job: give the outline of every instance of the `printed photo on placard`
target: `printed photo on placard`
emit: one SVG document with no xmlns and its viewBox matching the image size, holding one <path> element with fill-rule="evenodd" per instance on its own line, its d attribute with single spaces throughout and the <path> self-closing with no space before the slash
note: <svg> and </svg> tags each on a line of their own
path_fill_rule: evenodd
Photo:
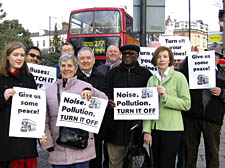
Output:
<svg viewBox="0 0 225 168">
<path fill-rule="evenodd" d="M 16 91 L 16 94 L 13 96 L 12 101 L 11 115 L 10 122 L 9 136 L 14 137 L 39 138 L 44 135 L 45 124 L 46 110 L 46 96 L 45 91 L 16 87 L 12 88 Z"/>
<path fill-rule="evenodd" d="M 159 110 L 158 93 L 157 89 L 154 87 L 147 87 L 145 88 L 114 88 L 114 102 L 116 103 L 116 107 L 114 109 L 114 119 L 117 120 L 138 120 L 136 119 L 145 120 L 158 120 L 159 118 Z"/>
<path fill-rule="evenodd" d="M 213 51 L 202 51 L 200 52 L 190 52 L 190 54 L 188 57 L 188 61 L 189 79 L 189 85 L 190 89 L 209 89 L 216 86 L 215 66 L 215 52 Z"/>
</svg>

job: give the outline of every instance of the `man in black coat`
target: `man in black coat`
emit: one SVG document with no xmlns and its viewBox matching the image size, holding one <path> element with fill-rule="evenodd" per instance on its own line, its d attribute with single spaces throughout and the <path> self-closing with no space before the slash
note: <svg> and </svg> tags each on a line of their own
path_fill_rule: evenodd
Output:
<svg viewBox="0 0 225 168">
<path fill-rule="evenodd" d="M 207 168 L 219 168 L 219 151 L 220 141 L 221 127 L 223 123 L 224 114 L 225 110 L 225 71 L 218 63 L 219 58 L 223 57 L 220 51 L 216 50 L 215 55 L 216 53 L 216 71 L 215 69 L 216 77 L 216 87 L 209 89 L 194 89 L 190 90 L 191 98 L 191 109 L 183 114 L 184 120 L 184 127 L 185 149 L 185 160 L 186 168 L 195 168 L 196 166 L 198 154 L 198 150 L 200 142 L 201 132 L 203 135 L 205 147 L 206 165 Z M 186 77 L 189 81 L 188 74 L 188 63 L 187 57 L 181 65 L 179 69 Z"/>
<path fill-rule="evenodd" d="M 137 61 L 140 50 L 140 46 L 128 44 L 120 48 L 120 50 L 122 53 L 122 63 L 118 66 L 112 69 L 107 73 L 105 82 L 104 86 L 104 90 L 112 103 L 113 101 L 113 92 L 114 88 L 127 88 L 142 87 L 146 87 L 148 79 L 152 75 L 146 68 L 140 67 Z M 135 134 L 136 142 L 138 141 L 142 142 L 141 122 L 133 120 L 114 120 L 114 116 L 113 109 L 108 108 L 105 115 L 104 123 L 104 138 L 107 143 L 109 158 L 109 168 L 123 168 L 123 162 L 125 154 L 126 153 L 130 137 L 130 129 L 139 122 L 139 128 Z"/>
<path fill-rule="evenodd" d="M 98 90 L 102 90 L 103 75 L 98 72 L 94 66 L 95 62 L 95 59 L 94 54 L 91 48 L 87 47 L 84 47 L 79 50 L 77 58 L 78 58 L 78 63 L 79 67 L 77 73 L 77 78 L 84 81 L 89 83 L 93 85 L 93 87 L 97 88 Z M 96 158 L 91 160 L 89 164 L 89 167 L 92 168 L 102 168 L 102 138 L 100 133 L 98 134 L 94 134 L 95 141 L 96 157 Z"/>
</svg>

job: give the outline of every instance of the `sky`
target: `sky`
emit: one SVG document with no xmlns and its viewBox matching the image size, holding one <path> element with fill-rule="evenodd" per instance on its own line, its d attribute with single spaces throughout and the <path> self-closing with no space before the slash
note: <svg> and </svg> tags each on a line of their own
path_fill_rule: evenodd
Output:
<svg viewBox="0 0 225 168">
<path fill-rule="evenodd" d="M 91 7 L 120 7 L 127 6 L 127 11 L 132 17 L 133 13 L 133 0 L 0 0 L 3 5 L 2 7 L 7 13 L 7 17 L 3 19 L 18 19 L 25 29 L 27 29 L 31 32 L 37 32 L 44 29 L 49 30 L 49 17 L 51 17 L 51 30 L 53 30 L 56 22 L 59 28 L 61 28 L 61 23 L 64 21 L 68 22 L 70 13 L 73 10 Z M 218 12 L 222 7 L 222 0 L 190 0 L 191 4 L 191 21 L 202 20 L 204 21 L 202 22 L 209 25 L 209 31 L 219 31 L 219 25 Z M 178 21 L 188 21 L 188 0 L 165 0 L 165 19 L 169 14 L 172 19 L 176 19 Z"/>
</svg>

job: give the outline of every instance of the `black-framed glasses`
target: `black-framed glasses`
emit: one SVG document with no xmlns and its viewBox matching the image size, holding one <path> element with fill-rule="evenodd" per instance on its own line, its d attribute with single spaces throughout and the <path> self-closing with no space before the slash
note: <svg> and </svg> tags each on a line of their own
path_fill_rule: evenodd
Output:
<svg viewBox="0 0 225 168">
<path fill-rule="evenodd" d="M 127 52 L 122 52 L 122 55 L 128 55 L 133 56 L 137 53 L 134 51 L 129 51 Z"/>
<path fill-rule="evenodd" d="M 40 60 L 41 57 L 39 56 L 41 55 L 37 55 L 33 53 L 29 53 L 28 55 L 30 55 L 33 59 L 35 57 Z"/>
</svg>

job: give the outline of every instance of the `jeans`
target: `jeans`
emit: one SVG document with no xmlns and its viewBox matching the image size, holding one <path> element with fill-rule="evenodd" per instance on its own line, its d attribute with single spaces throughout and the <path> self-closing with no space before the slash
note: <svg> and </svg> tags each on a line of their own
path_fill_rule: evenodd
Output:
<svg viewBox="0 0 225 168">
<path fill-rule="evenodd" d="M 77 163 L 69 165 L 52 165 L 52 168 L 89 168 L 89 161 L 86 162 L 78 163 Z"/>
</svg>

